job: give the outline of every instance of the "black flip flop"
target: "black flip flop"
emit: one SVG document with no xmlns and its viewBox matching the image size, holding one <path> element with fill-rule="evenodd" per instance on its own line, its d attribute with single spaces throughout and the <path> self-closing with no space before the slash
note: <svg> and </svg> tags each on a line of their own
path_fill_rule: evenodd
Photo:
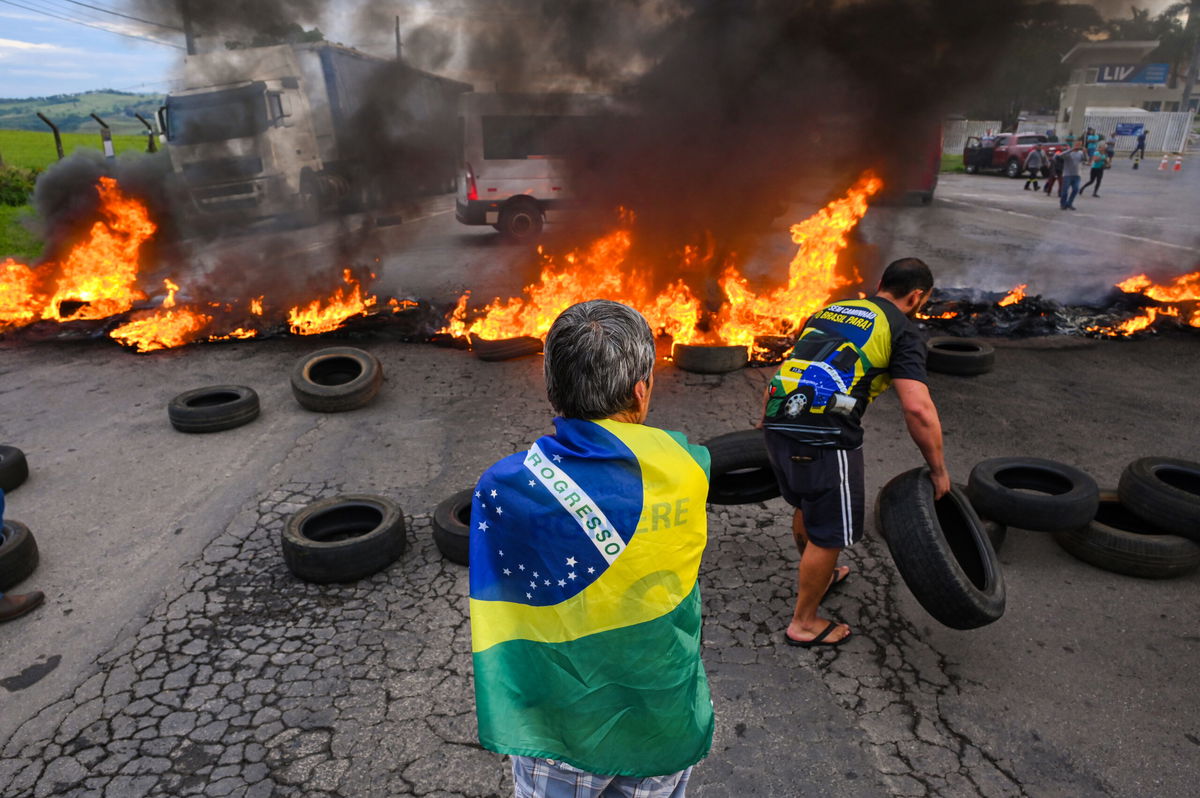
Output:
<svg viewBox="0 0 1200 798">
<path fill-rule="evenodd" d="M 811 640 L 805 641 L 801 641 L 795 640 L 789 636 L 786 630 L 784 635 L 785 641 L 788 645 L 803 648 L 822 647 L 834 647 L 840 645 L 848 640 L 852 636 L 852 632 L 838 640 L 828 642 L 824 639 L 841 624 L 832 620 L 823 631 Z"/>
<path fill-rule="evenodd" d="M 831 583 L 827 588 L 820 601 L 824 601 L 829 595 L 843 583 L 848 580 L 853 572 L 846 566 L 839 566 L 848 568 L 844 576 L 837 578 L 838 570 L 835 568 Z"/>
</svg>

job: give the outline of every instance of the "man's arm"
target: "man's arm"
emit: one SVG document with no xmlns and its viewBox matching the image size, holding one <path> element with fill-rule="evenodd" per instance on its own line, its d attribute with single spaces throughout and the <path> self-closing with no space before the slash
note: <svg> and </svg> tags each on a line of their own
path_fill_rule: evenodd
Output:
<svg viewBox="0 0 1200 798">
<path fill-rule="evenodd" d="M 926 384 L 918 380 L 897 378 L 893 382 L 909 433 L 924 457 L 930 469 L 930 478 L 934 488 L 935 499 L 940 499 L 951 489 L 950 479 L 944 462 L 942 433 L 939 416 Z"/>
</svg>

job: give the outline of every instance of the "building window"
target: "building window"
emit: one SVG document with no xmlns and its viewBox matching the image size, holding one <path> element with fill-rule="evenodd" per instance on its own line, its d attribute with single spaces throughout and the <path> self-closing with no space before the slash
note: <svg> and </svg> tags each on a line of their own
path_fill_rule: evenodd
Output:
<svg viewBox="0 0 1200 798">
<path fill-rule="evenodd" d="M 1192 98 L 1189 102 L 1189 106 L 1188 110 L 1193 111 L 1200 111 L 1200 98 Z"/>
<path fill-rule="evenodd" d="M 1147 111 L 1153 112 L 1157 112 L 1161 110 L 1162 105 L 1161 101 L 1144 101 L 1143 104 L 1143 109 Z"/>
<path fill-rule="evenodd" d="M 1164 103 L 1164 110 L 1168 112 L 1178 112 L 1180 104 L 1178 101 L 1169 101 Z"/>
</svg>

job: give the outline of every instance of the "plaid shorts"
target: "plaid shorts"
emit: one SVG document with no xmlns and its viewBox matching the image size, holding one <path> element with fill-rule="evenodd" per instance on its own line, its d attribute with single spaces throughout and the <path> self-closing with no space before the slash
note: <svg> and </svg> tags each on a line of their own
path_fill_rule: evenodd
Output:
<svg viewBox="0 0 1200 798">
<path fill-rule="evenodd" d="M 512 755 L 515 798 L 684 798 L 691 768 L 669 775 L 642 778 L 598 775 L 583 771 L 561 761 Z"/>
</svg>

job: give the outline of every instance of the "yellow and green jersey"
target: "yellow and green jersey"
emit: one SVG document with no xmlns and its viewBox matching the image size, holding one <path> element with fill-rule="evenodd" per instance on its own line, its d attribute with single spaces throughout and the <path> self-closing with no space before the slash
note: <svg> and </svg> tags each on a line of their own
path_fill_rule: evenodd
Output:
<svg viewBox="0 0 1200 798">
<path fill-rule="evenodd" d="M 893 378 L 914 379 L 925 382 L 925 344 L 912 323 L 892 302 L 881 297 L 840 301 L 824 308 L 810 317 L 791 351 L 770 384 L 763 426 L 809 445 L 851 449 L 862 445 L 861 417 L 869 403 L 890 386 Z"/>
</svg>

